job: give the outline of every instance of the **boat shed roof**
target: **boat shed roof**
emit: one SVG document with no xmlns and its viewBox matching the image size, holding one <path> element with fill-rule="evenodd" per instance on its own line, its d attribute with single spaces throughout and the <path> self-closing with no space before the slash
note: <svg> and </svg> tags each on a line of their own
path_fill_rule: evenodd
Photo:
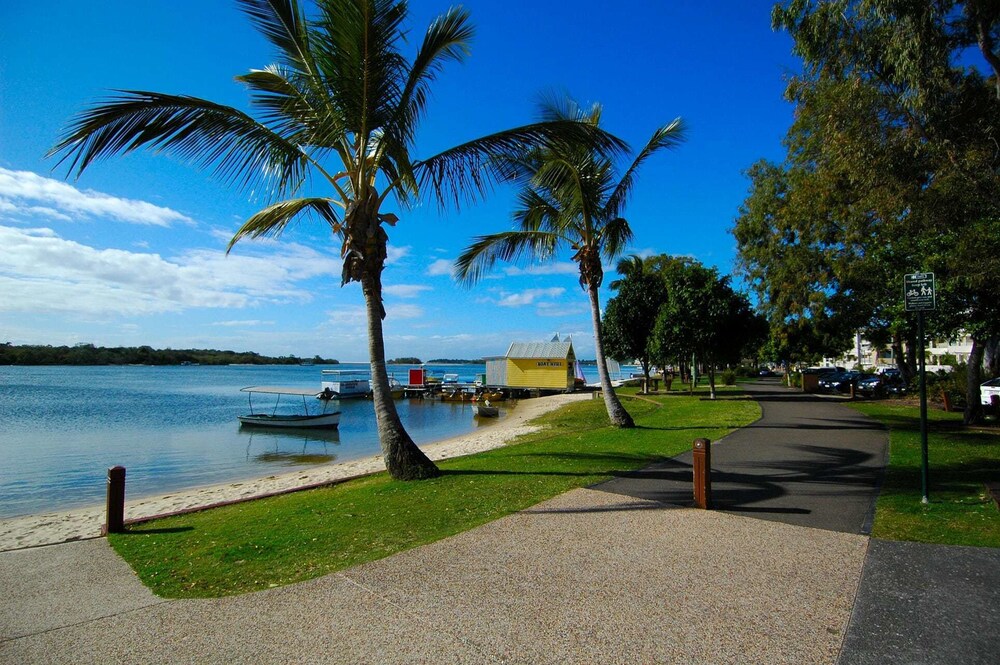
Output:
<svg viewBox="0 0 1000 665">
<path fill-rule="evenodd" d="M 567 358 L 572 350 L 572 341 L 561 341 L 559 342 L 540 342 L 536 343 L 524 342 L 512 342 L 506 355 L 507 358 Z"/>
</svg>

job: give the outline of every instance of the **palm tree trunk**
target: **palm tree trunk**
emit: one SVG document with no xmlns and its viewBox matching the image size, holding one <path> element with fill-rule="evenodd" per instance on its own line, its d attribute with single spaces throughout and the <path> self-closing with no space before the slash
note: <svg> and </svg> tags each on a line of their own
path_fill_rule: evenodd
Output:
<svg viewBox="0 0 1000 665">
<path fill-rule="evenodd" d="M 395 480 L 415 480 L 431 478 L 441 475 L 439 469 L 416 445 L 406 431 L 400 419 L 391 394 L 386 365 L 382 324 L 381 283 L 379 276 L 366 275 L 361 281 L 366 306 L 373 398 L 380 444 L 387 470 Z"/>
<path fill-rule="evenodd" d="M 600 313 L 598 293 L 598 287 L 590 284 L 587 288 L 591 306 L 594 331 L 595 352 L 598 371 L 604 399 L 609 418 L 613 425 L 620 428 L 631 428 L 636 426 L 630 415 L 625 409 L 618 398 L 611 384 L 600 334 Z"/>
</svg>

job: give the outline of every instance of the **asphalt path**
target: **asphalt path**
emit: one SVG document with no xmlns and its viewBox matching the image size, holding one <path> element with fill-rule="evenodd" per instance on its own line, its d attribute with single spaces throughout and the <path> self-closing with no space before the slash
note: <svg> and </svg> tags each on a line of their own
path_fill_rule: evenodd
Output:
<svg viewBox="0 0 1000 665">
<path fill-rule="evenodd" d="M 799 393 L 770 380 L 745 385 L 746 392 L 761 404 L 761 419 L 712 444 L 711 507 L 739 515 L 847 533 L 868 534 L 888 449 L 888 433 L 881 424 L 843 405 L 840 399 Z M 693 505 L 691 452 L 598 485 L 594 489 L 671 504 Z"/>
</svg>

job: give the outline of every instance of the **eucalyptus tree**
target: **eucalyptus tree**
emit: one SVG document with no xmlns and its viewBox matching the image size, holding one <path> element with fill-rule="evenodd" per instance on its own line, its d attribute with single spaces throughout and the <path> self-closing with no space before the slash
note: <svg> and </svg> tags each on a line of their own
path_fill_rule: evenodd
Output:
<svg viewBox="0 0 1000 665">
<path fill-rule="evenodd" d="M 471 140 L 420 161 L 411 154 L 434 81 L 445 64 L 463 60 L 474 32 L 467 10 L 452 8 L 431 22 L 411 61 L 401 52 L 408 10 L 406 0 L 318 0 L 309 16 L 297 0 L 238 0 L 240 7 L 277 53 L 277 62 L 236 77 L 248 89 L 255 117 L 238 109 L 195 97 L 134 90 L 121 91 L 77 116 L 50 154 L 61 154 L 78 176 L 95 160 L 144 148 L 167 153 L 212 171 L 228 183 L 272 201 L 239 227 L 228 247 L 243 239 L 280 235 L 292 222 L 308 216 L 327 224 L 343 257 L 341 285 L 360 282 L 365 302 L 373 394 L 381 446 L 388 471 L 396 479 L 419 479 L 438 475 L 438 469 L 413 442 L 401 422 L 389 390 L 383 336 L 382 274 L 387 256 L 388 226 L 394 226 L 400 218 L 386 208 L 393 202 L 402 209 L 427 192 L 440 203 L 482 196 L 503 175 L 496 167 L 495 155 L 516 153 L 560 137 L 592 141 L 598 149 L 618 146 L 617 140 L 580 122 L 536 123 Z"/>
<path fill-rule="evenodd" d="M 456 260 L 456 276 L 470 286 L 477 281 L 499 261 L 552 260 L 564 246 L 573 251 L 572 260 L 578 264 L 580 285 L 589 298 L 594 335 L 596 360 L 605 403 L 612 425 L 625 428 L 634 426 L 634 421 L 622 405 L 611 385 L 601 335 L 599 290 L 604 278 L 603 260 L 613 261 L 623 253 L 634 235 L 627 220 L 622 216 L 640 167 L 652 154 L 675 147 L 683 140 L 684 128 L 679 118 L 655 130 L 646 144 L 622 171 L 615 158 L 586 141 L 566 142 L 541 147 L 508 164 L 513 176 L 521 183 L 514 215 L 517 229 L 478 237 Z M 600 126 L 601 107 L 595 104 L 588 111 L 569 101 L 545 104 L 542 110 L 542 120 L 563 122 L 581 121 L 595 128 Z"/>
</svg>

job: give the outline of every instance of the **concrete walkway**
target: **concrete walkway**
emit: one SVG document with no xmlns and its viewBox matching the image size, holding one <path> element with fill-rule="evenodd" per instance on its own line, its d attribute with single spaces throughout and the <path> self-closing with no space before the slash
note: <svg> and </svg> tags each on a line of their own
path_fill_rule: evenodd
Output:
<svg viewBox="0 0 1000 665">
<path fill-rule="evenodd" d="M 900 544 L 872 542 L 864 534 L 886 433 L 842 406 L 806 401 L 772 386 L 762 388 L 766 417 L 753 426 L 769 445 L 781 437 L 802 456 L 783 463 L 778 447 L 766 453 L 741 431 L 712 447 L 721 472 L 717 486 L 724 511 L 701 511 L 666 503 L 680 478 L 638 473 L 595 488 L 574 491 L 466 533 L 372 563 L 304 583 L 231 598 L 165 601 L 150 594 L 103 540 L 0 553 L 0 662 L 32 663 L 317 662 L 346 663 L 678 663 L 993 662 L 980 657 L 996 654 L 997 557 L 994 551 L 971 548 L 903 548 L 906 570 L 926 569 L 923 588 L 896 572 Z M 953 619 L 952 609 L 992 602 L 993 614 L 967 611 L 957 619 L 966 630 L 958 632 L 945 620 L 932 637 L 916 641 L 905 610 L 913 603 L 952 601 L 929 620 Z M 968 551 L 970 568 L 954 567 L 942 586 L 941 561 L 955 558 L 957 550 Z M 971 634 L 981 636 L 974 649 L 963 649 L 956 643 Z M 807 426 L 794 438 L 796 409 Z M 847 517 L 834 518 L 841 498 Z M 628 482 L 642 491 L 625 492 Z M 736 449 L 748 451 L 743 464 Z"/>
</svg>

